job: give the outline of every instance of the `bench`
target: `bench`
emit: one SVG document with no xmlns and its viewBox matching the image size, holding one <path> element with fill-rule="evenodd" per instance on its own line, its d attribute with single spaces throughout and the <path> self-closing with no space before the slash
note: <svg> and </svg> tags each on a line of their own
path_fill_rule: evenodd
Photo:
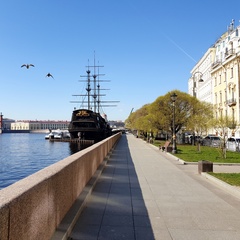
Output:
<svg viewBox="0 0 240 240">
<path fill-rule="evenodd" d="M 172 151 L 172 147 L 170 147 L 171 142 L 170 141 L 166 141 L 164 145 L 163 146 L 159 145 L 159 150 L 166 151 L 167 152 L 171 152 Z"/>
</svg>

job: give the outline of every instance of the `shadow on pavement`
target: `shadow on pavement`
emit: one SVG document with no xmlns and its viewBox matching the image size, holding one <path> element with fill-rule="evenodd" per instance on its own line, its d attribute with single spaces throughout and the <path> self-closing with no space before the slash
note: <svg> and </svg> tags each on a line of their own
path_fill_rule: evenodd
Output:
<svg viewBox="0 0 240 240">
<path fill-rule="evenodd" d="M 123 135 L 114 150 L 93 191 L 89 201 L 80 216 L 69 239 L 100 240 L 118 240 L 122 239 L 131 240 L 151 240 L 155 239 L 153 233 L 147 209 L 145 205 L 139 182 L 129 150 L 127 140 L 125 135 Z"/>
</svg>

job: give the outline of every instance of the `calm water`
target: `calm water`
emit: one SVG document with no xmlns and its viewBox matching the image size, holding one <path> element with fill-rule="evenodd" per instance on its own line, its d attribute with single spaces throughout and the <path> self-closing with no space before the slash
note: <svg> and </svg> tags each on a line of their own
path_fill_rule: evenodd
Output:
<svg viewBox="0 0 240 240">
<path fill-rule="evenodd" d="M 8 134 L 0 134 L 0 189 L 4 188 L 12 184 L 17 181 L 26 177 L 50 165 L 63 159 L 80 150 L 80 146 L 66 142 L 51 142 L 45 139 L 45 134 L 33 133 L 18 133 L 14 134 L 12 133 Z"/>
</svg>

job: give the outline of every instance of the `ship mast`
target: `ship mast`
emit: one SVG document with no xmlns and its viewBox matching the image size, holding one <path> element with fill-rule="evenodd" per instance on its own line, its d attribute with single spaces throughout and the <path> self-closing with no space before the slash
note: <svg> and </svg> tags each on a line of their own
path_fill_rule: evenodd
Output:
<svg viewBox="0 0 240 240">
<path fill-rule="evenodd" d="M 105 102 L 109 102 L 116 103 L 120 101 L 101 101 L 100 97 L 103 96 L 105 96 L 105 94 L 100 94 L 100 90 L 110 90 L 108 89 L 100 89 L 100 82 L 109 82 L 109 80 L 100 80 L 99 78 L 100 76 L 104 76 L 106 74 L 100 74 L 99 72 L 99 68 L 105 66 L 96 65 L 95 62 L 95 53 L 94 56 L 94 62 L 93 66 L 90 66 L 88 63 L 88 66 L 85 66 L 88 68 L 86 72 L 88 74 L 85 76 L 79 76 L 87 78 L 87 80 L 78 80 L 80 81 L 87 82 L 87 88 L 86 86 L 87 95 L 87 102 L 85 101 L 71 101 L 71 103 L 87 103 L 87 106 L 85 106 L 88 110 L 92 110 L 95 112 L 101 113 L 100 112 L 100 106 L 103 107 L 112 107 L 117 105 L 101 105 L 101 103 Z M 93 68 L 94 73 L 91 76 L 91 70 L 90 72 L 89 68 Z M 82 96 L 82 97 L 86 96 L 86 95 L 78 94 L 76 95 L 71 95 L 74 96 Z M 91 87 L 91 83 L 93 83 L 93 89 Z M 96 67 L 98 70 L 97 74 L 96 72 Z M 93 94 L 91 94 L 92 90 L 93 90 Z M 92 108 L 93 106 L 93 110 Z"/>
<path fill-rule="evenodd" d="M 90 70 L 85 71 L 87 72 L 87 88 L 86 89 L 88 97 L 88 110 L 90 110 L 90 98 L 91 94 L 90 96 L 91 89 L 90 80 L 90 72 L 91 74 Z"/>
<path fill-rule="evenodd" d="M 97 105 L 98 99 L 96 98 L 99 98 L 100 94 L 100 92 L 97 93 L 97 85 L 96 87 L 97 81 L 97 77 L 105 75 L 106 74 L 99 74 L 99 68 L 101 67 L 105 67 L 103 66 L 99 66 L 101 65 L 96 66 L 95 61 L 95 52 L 94 55 L 94 65 L 92 66 L 87 66 L 88 68 L 92 67 L 94 69 L 94 73 L 92 77 L 93 77 L 93 81 L 94 89 L 93 87 L 94 92 L 92 96 L 93 98 L 94 113 L 95 112 L 97 111 Z M 96 68 L 98 68 L 98 74 L 96 74 Z M 98 114 L 99 112 L 99 106 L 98 108 Z"/>
</svg>

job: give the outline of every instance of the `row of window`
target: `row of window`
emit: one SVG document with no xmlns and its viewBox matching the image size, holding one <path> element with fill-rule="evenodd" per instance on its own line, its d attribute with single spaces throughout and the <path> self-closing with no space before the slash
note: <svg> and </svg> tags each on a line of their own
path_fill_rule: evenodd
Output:
<svg viewBox="0 0 240 240">
<path fill-rule="evenodd" d="M 231 103 L 229 102 L 234 101 L 236 100 L 235 97 L 233 89 L 229 91 L 229 93 L 227 96 L 227 91 L 225 88 L 225 96 L 224 100 L 225 98 L 225 103 Z M 222 105 L 223 101 L 223 95 L 221 91 L 219 92 L 219 102 L 218 99 L 218 95 L 216 92 L 215 95 L 215 104 L 221 103 Z"/>
<path fill-rule="evenodd" d="M 222 78 L 222 75 L 220 75 L 217 77 L 215 77 L 215 86 L 220 85 L 222 82 L 222 79 L 223 80 L 223 82 L 227 82 L 226 81 L 227 79 L 227 72 L 224 72 L 224 79 L 223 79 Z M 230 70 L 230 79 L 234 78 L 234 71 L 233 66 Z"/>
<path fill-rule="evenodd" d="M 13 123 L 10 128 L 13 130 L 36 130 L 53 129 L 67 129 L 69 124 L 42 124 L 34 125 L 36 124 L 30 125 L 32 124 L 17 124 Z"/>
<path fill-rule="evenodd" d="M 218 53 L 221 49 L 224 49 L 226 45 L 226 42 L 227 41 L 228 42 L 232 39 L 230 38 L 237 37 L 239 36 L 239 32 L 237 28 L 235 31 L 235 34 L 232 34 L 232 36 L 228 35 L 229 36 L 225 39 L 227 40 L 225 41 L 221 41 L 223 42 L 220 44 L 218 44 L 217 49 Z M 238 39 L 238 47 L 240 44 L 240 39 Z M 233 44 L 234 43 L 230 42 L 230 45 L 233 46 Z"/>
<path fill-rule="evenodd" d="M 62 127 L 56 126 L 50 127 L 44 128 L 46 127 L 36 127 L 36 126 L 28 128 L 30 127 L 27 126 L 15 126 L 11 127 L 11 130 L 38 130 L 53 129 L 66 129 L 69 127 L 67 126 Z M 2 129 L 7 129 L 6 127 Z"/>
<path fill-rule="evenodd" d="M 228 109 L 225 109 L 225 114 L 223 114 L 223 109 L 219 109 L 219 111 L 216 111 L 215 114 L 216 119 L 221 118 L 224 116 L 228 116 L 228 115 L 234 119 L 235 115 L 235 111 L 234 108 L 232 108 L 230 113 L 229 114 Z"/>
</svg>

